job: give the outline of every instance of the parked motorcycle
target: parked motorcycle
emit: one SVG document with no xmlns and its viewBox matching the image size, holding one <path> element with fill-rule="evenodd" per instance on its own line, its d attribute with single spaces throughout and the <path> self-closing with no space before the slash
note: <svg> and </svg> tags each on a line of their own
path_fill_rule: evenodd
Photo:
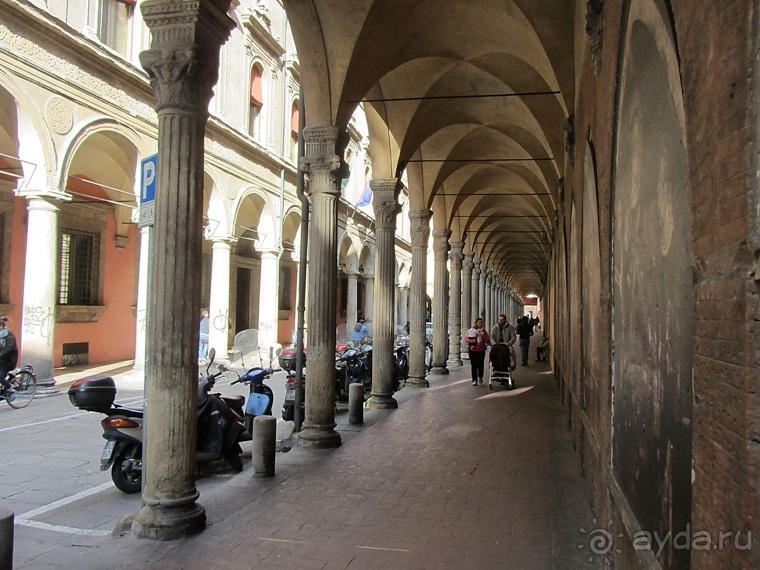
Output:
<svg viewBox="0 0 760 570">
<path fill-rule="evenodd" d="M 130 408 L 114 403 L 117 391 L 113 377 L 87 377 L 74 382 L 68 390 L 69 401 L 78 409 L 101 413 L 107 416 L 100 422 L 106 442 L 101 457 L 100 471 L 111 470 L 111 477 L 115 486 L 124 493 L 140 493 L 142 482 L 142 457 L 144 413 L 142 408 Z M 209 374 L 215 354 L 213 347 L 210 352 L 206 376 L 199 381 L 197 462 L 201 463 L 225 458 L 235 470 L 242 470 L 240 455 L 239 436 L 245 429 L 242 421 L 218 394 L 210 394 L 216 380 L 223 373 Z"/>
<path fill-rule="evenodd" d="M 244 418 L 245 432 L 241 436 L 243 441 L 250 440 L 252 436 L 254 417 L 262 415 L 272 415 L 272 409 L 274 401 L 273 392 L 269 386 L 265 384 L 264 380 L 269 379 L 273 373 L 282 371 L 280 369 L 253 367 L 241 375 L 223 365 L 219 365 L 220 372 L 225 373 L 230 372 L 236 374 L 238 379 L 231 382 L 231 386 L 240 383 L 249 385 L 249 395 L 247 405 L 244 396 L 222 397 L 227 404 L 240 416 Z"/>
</svg>

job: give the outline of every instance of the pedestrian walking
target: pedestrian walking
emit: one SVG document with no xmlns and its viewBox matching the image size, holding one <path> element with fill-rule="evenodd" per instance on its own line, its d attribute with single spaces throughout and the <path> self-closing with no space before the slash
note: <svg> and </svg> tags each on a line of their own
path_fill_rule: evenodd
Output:
<svg viewBox="0 0 760 570">
<path fill-rule="evenodd" d="M 208 354 L 209 342 L 209 312 L 204 309 L 201 313 L 201 319 L 199 329 L 199 359 L 205 359 Z"/>
<path fill-rule="evenodd" d="M 470 329 L 466 332 L 466 341 L 471 365 L 472 385 L 483 384 L 484 369 L 484 365 L 487 347 L 491 344 L 489 333 L 484 328 L 483 319 L 478 318 Z"/>
<path fill-rule="evenodd" d="M 497 324 L 492 328 L 490 336 L 491 344 L 503 344 L 509 347 L 510 357 L 510 369 L 514 370 L 516 363 L 516 356 L 513 346 L 517 339 L 515 329 L 511 324 L 507 322 L 507 318 L 505 314 L 500 314 L 497 319 Z"/>
<path fill-rule="evenodd" d="M 522 366 L 527 366 L 528 364 L 530 342 L 530 338 L 533 334 L 532 328 L 530 325 L 528 317 L 525 316 L 518 319 L 518 324 L 516 329 L 516 333 L 519 338 L 519 342 L 521 353 Z"/>
</svg>

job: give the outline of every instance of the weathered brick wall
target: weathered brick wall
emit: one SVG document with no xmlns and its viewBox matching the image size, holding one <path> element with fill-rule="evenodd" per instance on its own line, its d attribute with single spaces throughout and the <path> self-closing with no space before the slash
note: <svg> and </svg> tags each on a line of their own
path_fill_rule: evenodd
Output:
<svg viewBox="0 0 760 570">
<path fill-rule="evenodd" d="M 752 530 L 756 543 L 752 552 L 732 547 L 692 551 L 692 568 L 760 568 L 760 526 L 757 521 L 758 483 L 760 476 L 760 393 L 757 369 L 760 359 L 758 283 L 760 272 L 758 257 L 757 183 L 751 178 L 754 129 L 758 104 L 752 100 L 752 46 L 756 44 L 751 1 L 673 0 L 670 5 L 676 37 L 684 100 L 690 177 L 695 318 L 693 444 L 694 473 L 692 531 L 707 530 L 717 539 L 717 533 L 743 531 L 739 544 L 746 544 L 746 531 Z M 583 337 L 590 327 L 611 331 L 612 208 L 616 98 L 623 31 L 623 0 L 604 2 L 603 58 L 597 73 L 593 73 L 584 21 L 576 22 L 576 34 L 582 35 L 583 52 L 575 55 L 579 88 L 575 106 L 575 168 L 566 170 L 566 190 L 559 227 L 569 237 L 570 199 L 582 204 L 586 140 L 592 141 L 596 161 L 601 285 L 600 310 L 595 321 L 583 320 Z M 564 391 L 573 389 L 573 396 L 563 392 L 563 400 L 583 421 L 572 421 L 599 524 L 615 520 L 615 532 L 623 532 L 622 521 L 609 495 L 607 476 L 611 438 L 611 335 L 604 333 L 596 346 L 581 345 L 582 340 L 564 336 L 570 350 L 556 352 L 556 367 Z M 555 239 L 555 324 L 560 338 L 569 331 L 571 318 L 569 283 L 558 274 L 565 266 L 557 261 L 565 255 Z M 589 389 L 584 406 L 580 404 L 573 352 L 583 347 L 583 369 Z M 616 559 L 618 567 L 631 567 L 638 558 L 628 543 Z M 571 267 L 569 272 L 583 272 L 581 267 Z"/>
<path fill-rule="evenodd" d="M 693 527 L 715 533 L 753 530 L 757 539 L 757 439 L 752 445 L 751 436 L 757 437 L 758 402 L 751 392 L 757 392 L 757 335 L 751 335 L 757 315 L 757 291 L 750 275 L 755 266 L 757 253 L 757 220 L 750 212 L 757 183 L 750 178 L 752 122 L 756 120 L 757 107 L 751 108 L 752 66 L 750 55 L 753 1 L 743 0 L 725 2 L 673 0 L 673 13 L 679 44 L 691 171 L 695 313 L 695 369 Z M 747 568 L 760 566 L 760 544 L 756 544 L 753 553 L 732 548 L 693 551 L 693 568 Z"/>
</svg>

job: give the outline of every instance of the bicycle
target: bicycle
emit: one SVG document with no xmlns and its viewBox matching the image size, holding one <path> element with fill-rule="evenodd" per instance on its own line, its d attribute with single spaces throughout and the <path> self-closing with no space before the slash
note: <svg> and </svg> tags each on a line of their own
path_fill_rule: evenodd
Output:
<svg viewBox="0 0 760 570">
<path fill-rule="evenodd" d="M 20 368 L 15 369 L 9 372 L 6 378 L 10 381 L 14 391 L 11 398 L 7 393 L 0 394 L 0 400 L 4 399 L 13 409 L 20 409 L 26 407 L 35 396 L 37 381 L 32 365 L 27 365 Z"/>
</svg>

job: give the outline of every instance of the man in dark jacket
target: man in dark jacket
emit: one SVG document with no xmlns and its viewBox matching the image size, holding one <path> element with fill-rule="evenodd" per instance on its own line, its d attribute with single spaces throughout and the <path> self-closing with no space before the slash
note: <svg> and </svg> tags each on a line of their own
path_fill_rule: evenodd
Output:
<svg viewBox="0 0 760 570">
<path fill-rule="evenodd" d="M 9 372 L 16 368 L 18 357 L 18 352 L 16 340 L 14 334 L 7 328 L 6 324 L 8 319 L 5 315 L 0 318 L 0 385 L 2 385 L 2 392 L 7 393 L 12 393 L 12 387 L 10 383 L 6 378 Z"/>
<path fill-rule="evenodd" d="M 519 343 L 521 351 L 522 366 L 528 366 L 528 358 L 530 343 L 530 338 L 533 334 L 532 328 L 530 325 L 528 317 L 523 317 L 518 320 L 518 324 L 515 332 L 519 339 Z"/>
</svg>

